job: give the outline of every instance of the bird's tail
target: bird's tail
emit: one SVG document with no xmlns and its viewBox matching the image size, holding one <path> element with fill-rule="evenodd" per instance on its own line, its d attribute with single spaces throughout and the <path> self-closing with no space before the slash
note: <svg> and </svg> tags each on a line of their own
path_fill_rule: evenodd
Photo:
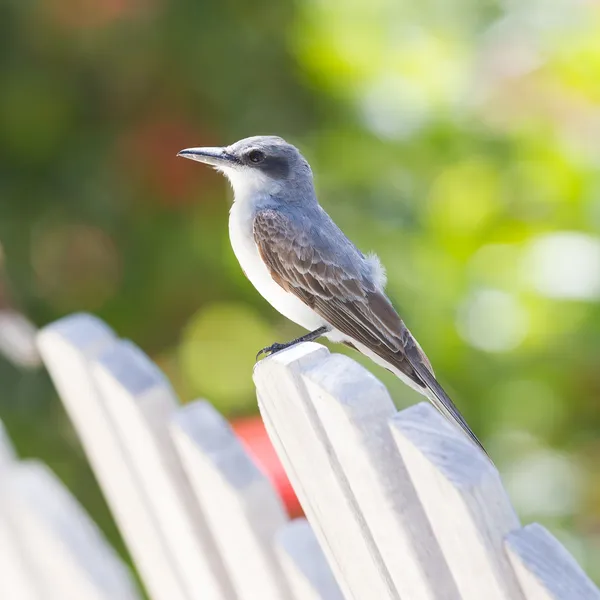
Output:
<svg viewBox="0 0 600 600">
<path fill-rule="evenodd" d="M 405 355 L 414 370 L 427 389 L 427 396 L 435 407 L 451 422 L 457 425 L 468 438 L 489 457 L 489 456 L 483 445 L 469 426 L 457 408 L 438 382 L 429 366 L 429 362 L 426 358 L 423 360 L 425 355 L 415 342 L 415 345 L 410 345 L 405 348 Z"/>
</svg>

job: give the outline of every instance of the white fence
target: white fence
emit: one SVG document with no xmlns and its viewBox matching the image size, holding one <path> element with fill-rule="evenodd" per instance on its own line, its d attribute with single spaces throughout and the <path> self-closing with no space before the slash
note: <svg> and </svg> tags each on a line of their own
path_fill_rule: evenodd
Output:
<svg viewBox="0 0 600 600">
<path fill-rule="evenodd" d="M 309 520 L 287 521 L 282 505 L 266 478 L 251 460 L 224 419 L 207 402 L 197 401 L 182 407 L 159 369 L 132 343 L 118 339 L 101 321 L 86 315 L 74 315 L 45 328 L 38 337 L 39 348 L 82 443 L 151 600 L 475 600 L 600 600 L 600 593 L 568 553 L 539 524 L 521 527 L 493 465 L 426 403 L 397 413 L 384 386 L 358 364 L 317 344 L 302 344 L 259 362 L 254 373 L 260 407 L 266 426 Z M 3 459 L 1 486 L 11 491 L 0 504 L 0 592 L 9 563 L 28 586 L 20 595 L 0 594 L 1 600 L 138 598 L 126 571 L 68 495 L 39 466 L 29 467 L 9 457 Z M 57 493 L 44 494 L 40 485 L 19 483 L 18 470 L 31 469 Z M 12 526 L 15 506 L 21 517 Z"/>
<path fill-rule="evenodd" d="M 151 600 L 308 600 L 341 597 L 323 555 L 305 520 L 288 522 L 282 503 L 264 474 L 257 468 L 223 417 L 208 402 L 197 401 L 182 407 L 165 377 L 138 347 L 120 339 L 101 321 L 87 315 L 74 315 L 43 329 L 38 337 L 39 349 L 82 444 Z M 62 598 L 88 600 L 84 594 Z"/>
<path fill-rule="evenodd" d="M 78 598 L 85 600 L 135 600 L 140 598 L 129 572 L 103 538 L 98 529 L 48 468 L 36 461 L 18 461 L 8 438 L 0 426 L 0 599 L 5 600 L 56 600 Z"/>
</svg>

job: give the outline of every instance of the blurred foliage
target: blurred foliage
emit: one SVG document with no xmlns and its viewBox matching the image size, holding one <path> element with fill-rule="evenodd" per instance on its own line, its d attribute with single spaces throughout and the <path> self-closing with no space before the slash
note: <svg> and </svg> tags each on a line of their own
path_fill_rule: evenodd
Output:
<svg viewBox="0 0 600 600">
<path fill-rule="evenodd" d="M 92 311 L 144 348 L 169 375 L 185 401 L 204 394 L 230 417 L 256 411 L 250 372 L 257 349 L 300 333 L 275 313 L 246 282 L 228 246 L 227 215 L 230 191 L 217 174 L 174 155 L 183 147 L 225 144 L 256 133 L 277 133 L 300 146 L 313 166 L 321 202 L 360 248 L 377 251 L 388 269 L 390 295 L 436 366 L 437 373 L 493 454 L 521 517 L 547 524 L 600 582 L 600 7 L 597 2 L 522 0 L 489 1 L 305 0 L 270 2 L 179 0 L 3 0 L 0 9 L 0 255 L 11 297 L 39 327 L 74 310 Z M 74 435 L 47 377 L 42 372 L 24 373 L 0 361 L 0 414 L 22 454 L 42 457 L 67 483 L 113 538 L 115 534 Z M 386 372 L 361 361 L 385 381 L 399 407 L 419 399 Z"/>
</svg>

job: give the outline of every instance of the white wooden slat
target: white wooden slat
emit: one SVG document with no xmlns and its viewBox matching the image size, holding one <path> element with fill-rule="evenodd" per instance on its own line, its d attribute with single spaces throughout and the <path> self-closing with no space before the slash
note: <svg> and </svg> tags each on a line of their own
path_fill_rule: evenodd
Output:
<svg viewBox="0 0 600 600">
<path fill-rule="evenodd" d="M 302 517 L 289 522 L 280 530 L 276 537 L 276 546 L 280 561 L 293 591 L 295 600 L 345 600 L 331 571 L 315 535 L 307 520 Z"/>
<path fill-rule="evenodd" d="M 149 501 L 153 515 L 190 600 L 222 600 L 235 596 L 203 516 L 194 497 L 169 433 L 169 423 L 179 405 L 171 386 L 156 365 L 138 348 L 128 341 L 121 341 L 111 346 L 92 363 L 92 372 L 110 415 L 133 466 L 136 475 Z"/>
<path fill-rule="evenodd" d="M 303 370 L 303 379 L 315 410 L 369 529 L 371 535 L 400 597 L 415 600 L 456 600 L 461 598 L 392 436 L 388 422 L 397 412 L 385 387 L 368 371 L 347 356 L 335 354 L 326 357 L 313 366 Z"/>
<path fill-rule="evenodd" d="M 538 524 L 532 524 L 508 534 L 506 541 L 507 551 L 527 600 L 600 600 L 600 592 L 565 548 L 544 528 Z"/>
<path fill-rule="evenodd" d="M 0 598 L 8 600 L 42 600 L 39 585 L 39 580 L 26 559 L 20 541 L 14 531 L 10 522 L 11 518 L 2 501 L 0 508 Z M 0 481 L 0 493 L 5 495 L 5 489 Z"/>
<path fill-rule="evenodd" d="M 503 540 L 506 534 L 519 527 L 519 523 L 501 482 L 498 472 L 489 459 L 430 405 L 422 402 L 399 413 L 391 422 L 392 431 L 409 472 L 464 600 L 523 600 L 523 596 L 503 546 Z"/>
<path fill-rule="evenodd" d="M 24 551 L 23 545 L 14 526 L 14 520 L 9 510 L 8 493 L 6 478 L 16 460 L 14 451 L 2 423 L 0 423 L 0 597 L 4 600 L 42 600 L 40 583 Z"/>
<path fill-rule="evenodd" d="M 0 353 L 7 357 L 12 362 L 17 366 L 29 368 L 38 366 L 40 363 L 40 356 L 35 344 L 36 328 L 24 315 L 13 310 L 0 310 Z"/>
<path fill-rule="evenodd" d="M 102 536 L 97 528 L 68 492 L 44 465 L 31 461 L 16 463 L 9 471 L 7 485 L 11 516 L 29 557 L 35 563 L 36 573 L 44 585 L 44 597 L 56 600 L 140 600 L 138 593 L 128 570 Z"/>
<path fill-rule="evenodd" d="M 346 477 L 316 413 L 302 373 L 328 357 L 328 350 L 319 344 L 309 343 L 295 346 L 258 363 L 255 368 L 254 375 L 260 408 L 267 430 L 309 520 L 319 540 L 339 584 L 347 600 L 398 600 L 400 595 L 396 591 L 360 509 L 357 504 Z"/>
<path fill-rule="evenodd" d="M 173 419 L 171 431 L 189 479 L 211 530 L 238 596 L 242 600 L 285 600 L 290 598 L 290 591 L 275 554 L 274 539 L 276 533 L 287 521 L 285 510 L 270 482 L 251 459 L 227 422 L 207 401 L 196 401 L 178 410 Z"/>
<path fill-rule="evenodd" d="M 186 592 L 152 510 L 149 499 L 139 480 L 119 429 L 115 425 L 91 375 L 90 362 L 101 352 L 118 343 L 114 333 L 100 320 L 85 314 L 76 314 L 60 320 L 44 328 L 38 335 L 38 346 L 67 412 L 74 425 L 87 456 L 130 552 L 142 577 L 145 586 L 152 600 L 190 600 Z"/>
</svg>

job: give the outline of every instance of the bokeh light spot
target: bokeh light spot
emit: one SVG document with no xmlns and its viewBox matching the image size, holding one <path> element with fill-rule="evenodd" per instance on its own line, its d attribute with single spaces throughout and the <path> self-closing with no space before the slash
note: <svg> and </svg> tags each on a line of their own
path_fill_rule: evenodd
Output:
<svg viewBox="0 0 600 600">
<path fill-rule="evenodd" d="M 582 488 L 582 473 L 580 468 L 565 455 L 548 450 L 540 450 L 515 462 L 512 466 L 504 470 L 504 482 L 510 494 L 516 509 L 523 519 L 534 519 L 543 516 L 550 517 L 567 516 L 573 513 L 580 504 Z"/>
<path fill-rule="evenodd" d="M 248 397 L 255 395 L 252 374 L 256 354 L 260 348 L 274 342 L 270 328 L 251 308 L 241 304 L 228 303 L 206 306 L 192 317 L 184 330 L 179 355 L 182 373 L 194 395 L 204 395 L 220 409 L 229 413 L 248 407 Z"/>
<path fill-rule="evenodd" d="M 427 99 L 423 94 L 421 90 L 410 82 L 399 77 L 393 78 L 388 77 L 378 81 L 368 87 L 360 103 L 364 119 L 368 127 L 376 134 L 383 137 L 400 139 L 407 138 L 420 129 L 426 121 L 429 110 Z"/>
<path fill-rule="evenodd" d="M 591 300 L 600 297 L 600 239 L 580 232 L 558 232 L 539 237 L 530 244 L 523 261 L 523 276 L 526 282 L 541 295 L 553 298 L 580 300 Z"/>
<path fill-rule="evenodd" d="M 514 296 L 501 290 L 485 289 L 473 293 L 464 303 L 459 312 L 457 326 L 460 335 L 471 345 L 482 350 L 490 352 L 506 352 L 514 349 L 522 342 L 526 335 L 528 327 L 528 317 L 525 310 Z"/>
</svg>

